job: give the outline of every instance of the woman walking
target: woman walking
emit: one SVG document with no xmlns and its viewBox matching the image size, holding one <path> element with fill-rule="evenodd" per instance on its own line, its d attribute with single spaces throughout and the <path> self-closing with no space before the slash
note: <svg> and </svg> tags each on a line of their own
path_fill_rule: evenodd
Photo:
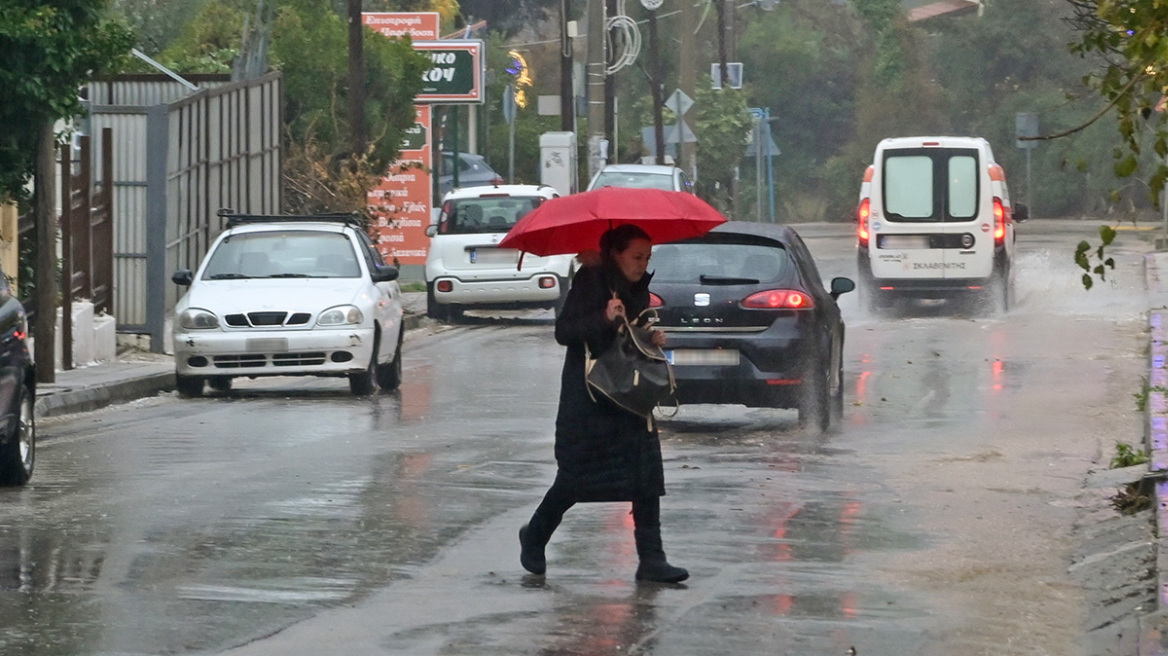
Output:
<svg viewBox="0 0 1168 656">
<path fill-rule="evenodd" d="M 585 344 L 594 355 L 612 345 L 623 315 L 634 321 L 649 304 L 648 284 L 652 276 L 647 271 L 652 245 L 648 235 L 636 225 L 626 224 L 609 230 L 600 239 L 600 264 L 583 266 L 575 276 L 563 308 L 555 324 L 556 341 L 567 348 L 561 379 L 561 389 L 555 433 L 556 477 L 528 524 L 519 530 L 522 567 L 538 576 L 546 573 L 545 547 L 566 511 L 578 502 L 631 501 L 638 563 L 635 580 L 675 583 L 688 579 L 688 570 L 668 564 L 663 548 L 660 527 L 660 497 L 665 494 L 662 458 L 657 429 L 646 419 L 617 406 L 599 394 L 593 399 L 585 384 Z M 665 345 L 665 333 L 653 330 L 653 343 L 659 347 Z"/>
</svg>

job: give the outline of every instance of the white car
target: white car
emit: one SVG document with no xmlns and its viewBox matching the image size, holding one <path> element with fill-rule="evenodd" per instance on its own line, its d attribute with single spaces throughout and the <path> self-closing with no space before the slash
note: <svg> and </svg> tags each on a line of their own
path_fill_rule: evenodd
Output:
<svg viewBox="0 0 1168 656">
<path fill-rule="evenodd" d="M 611 164 L 603 167 L 593 178 L 588 187 L 589 191 L 607 186 L 639 188 L 650 188 L 693 193 L 693 186 L 687 175 L 679 167 L 671 165 L 619 164 Z"/>
<path fill-rule="evenodd" d="M 559 196 L 554 188 L 544 185 L 498 185 L 457 189 L 445 195 L 440 211 L 427 231 L 431 240 L 425 271 L 427 290 L 427 315 L 442 321 L 456 321 L 466 309 L 502 309 L 553 308 L 557 313 L 566 297 L 574 266 L 574 257 L 568 254 L 542 257 L 527 253 L 521 258 L 518 250 L 498 248 L 498 244 L 517 221 L 544 201 Z"/>
<path fill-rule="evenodd" d="M 227 229 L 218 236 L 195 273 L 184 269 L 173 273 L 173 282 L 190 288 L 176 305 L 173 326 L 176 384 L 180 396 L 200 397 L 207 382 L 214 390 L 227 391 L 236 377 L 305 375 L 347 377 L 353 394 L 364 395 L 374 392 L 374 383 L 387 391 L 399 387 L 402 377 L 403 310 L 396 266 L 387 266 L 356 215 L 279 216 L 220 214 L 228 219 Z"/>
</svg>

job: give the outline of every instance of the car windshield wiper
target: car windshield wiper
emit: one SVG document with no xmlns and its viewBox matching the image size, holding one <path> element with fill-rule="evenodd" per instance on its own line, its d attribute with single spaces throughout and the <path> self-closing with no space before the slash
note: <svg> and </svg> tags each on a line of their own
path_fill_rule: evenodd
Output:
<svg viewBox="0 0 1168 656">
<path fill-rule="evenodd" d="M 712 285 L 735 285 L 758 284 L 762 281 L 752 278 L 732 277 L 710 276 L 702 274 L 699 278 L 700 283 Z"/>
<path fill-rule="evenodd" d="M 275 278 L 301 278 L 322 277 L 320 276 L 313 276 L 308 274 L 300 273 L 281 273 L 277 274 L 273 274 L 266 277 Z"/>
<path fill-rule="evenodd" d="M 240 279 L 245 279 L 252 278 L 252 276 L 245 275 L 238 273 L 219 273 L 207 277 L 208 280 Z"/>
</svg>

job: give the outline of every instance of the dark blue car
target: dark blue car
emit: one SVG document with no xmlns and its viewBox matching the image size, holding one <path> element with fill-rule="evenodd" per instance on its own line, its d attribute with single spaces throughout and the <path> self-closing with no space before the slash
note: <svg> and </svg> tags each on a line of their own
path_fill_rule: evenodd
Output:
<svg viewBox="0 0 1168 656">
<path fill-rule="evenodd" d="M 700 238 L 655 246 L 649 268 L 655 272 L 650 287 L 652 303 L 659 318 L 656 326 L 667 333 L 666 353 L 674 367 L 680 403 L 742 404 L 751 407 L 798 408 L 800 423 L 828 431 L 842 414 L 844 324 L 836 301 L 840 295 L 856 288 L 851 278 L 837 277 L 825 288 L 809 250 L 794 229 L 780 225 L 730 221 Z"/>
<path fill-rule="evenodd" d="M 34 417 L 36 385 L 35 369 L 27 341 L 27 317 L 24 307 L 14 295 L 5 277 L 0 271 L 0 486 L 18 486 L 26 484 L 32 475 L 35 459 L 35 421 Z"/>
</svg>

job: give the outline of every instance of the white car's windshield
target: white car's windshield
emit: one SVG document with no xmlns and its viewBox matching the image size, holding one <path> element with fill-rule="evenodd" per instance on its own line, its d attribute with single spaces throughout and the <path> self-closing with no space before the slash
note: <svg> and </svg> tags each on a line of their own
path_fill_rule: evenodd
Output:
<svg viewBox="0 0 1168 656">
<path fill-rule="evenodd" d="M 216 280 L 254 278 L 353 278 L 361 276 L 357 255 L 348 237 L 343 234 L 313 231 L 282 231 L 234 235 L 224 239 L 212 253 L 202 276 L 203 280 Z"/>
</svg>

